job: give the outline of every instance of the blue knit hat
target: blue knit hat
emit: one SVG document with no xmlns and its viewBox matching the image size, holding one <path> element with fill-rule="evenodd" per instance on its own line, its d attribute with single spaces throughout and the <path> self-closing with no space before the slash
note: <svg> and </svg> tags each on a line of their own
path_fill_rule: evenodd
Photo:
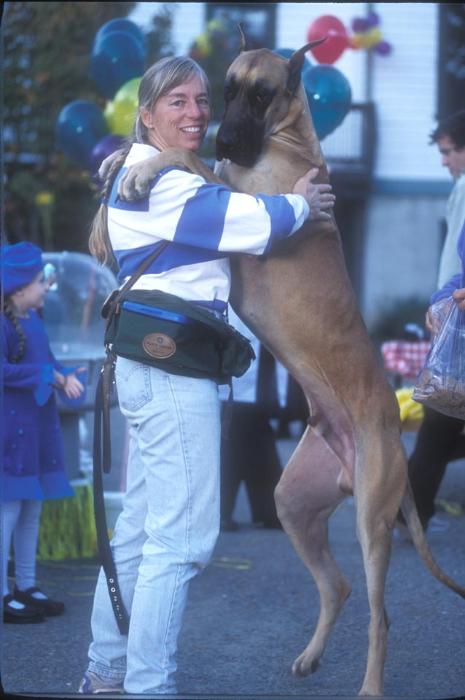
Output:
<svg viewBox="0 0 465 700">
<path fill-rule="evenodd" d="M 35 245 L 29 242 L 21 242 L 16 244 L 3 246 L 3 250 L 1 272 L 1 284 L 5 295 L 11 294 L 16 290 L 30 283 L 43 268 L 42 253 L 41 249 Z"/>
</svg>

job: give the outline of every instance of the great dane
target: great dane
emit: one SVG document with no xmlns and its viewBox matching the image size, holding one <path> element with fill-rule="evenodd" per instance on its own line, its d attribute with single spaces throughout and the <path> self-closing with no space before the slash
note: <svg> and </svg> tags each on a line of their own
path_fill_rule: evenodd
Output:
<svg viewBox="0 0 465 700">
<path fill-rule="evenodd" d="M 416 549 L 433 575 L 464 598 L 465 590 L 442 572 L 431 555 L 409 490 L 406 457 L 400 437 L 400 419 L 396 398 L 378 361 L 358 309 L 345 266 L 338 229 L 334 220 L 309 222 L 274 253 L 264 257 L 237 255 L 233 260 L 232 306 L 247 325 L 299 382 L 309 403 L 310 423 L 284 471 L 275 493 L 279 518 L 292 543 L 313 576 L 320 595 L 320 615 L 311 640 L 293 664 L 293 672 L 300 677 L 316 671 L 333 626 L 352 588 L 331 556 L 328 540 L 328 518 L 346 496 L 353 495 L 356 507 L 357 535 L 362 549 L 370 611 L 368 658 L 360 695 L 382 695 L 388 619 L 384 606 L 385 584 L 391 549 L 392 533 L 400 507 Z M 120 185 L 120 195 L 127 200 L 147 193 L 152 175 L 169 164 L 185 167 L 214 182 L 226 182 L 231 188 L 253 194 L 291 192 L 295 181 L 313 166 L 320 170 L 316 181 L 328 182 L 328 173 L 299 76 L 309 45 L 305 45 L 288 60 L 265 49 L 241 51 L 228 70 L 225 85 L 225 111 L 217 136 L 217 156 L 219 163 L 214 174 L 193 153 L 173 149 L 130 169 Z"/>
</svg>

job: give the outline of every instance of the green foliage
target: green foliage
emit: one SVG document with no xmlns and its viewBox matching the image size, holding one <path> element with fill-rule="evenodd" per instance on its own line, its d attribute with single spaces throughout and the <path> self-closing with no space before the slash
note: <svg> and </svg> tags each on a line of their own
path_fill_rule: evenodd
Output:
<svg viewBox="0 0 465 700">
<path fill-rule="evenodd" d="M 10 2 L 2 17 L 3 63 L 3 134 L 5 173 L 5 231 L 10 243 L 23 239 L 30 239 L 47 248 L 88 252 L 87 243 L 90 224 L 96 208 L 96 197 L 90 175 L 55 148 L 55 125 L 58 114 L 65 105 L 76 99 L 89 100 L 104 108 L 105 100 L 90 76 L 90 60 L 93 41 L 98 29 L 111 19 L 127 16 L 137 3 L 129 2 Z M 147 35 L 147 65 L 170 52 L 172 11 L 163 5 Z M 40 192 L 51 192 L 54 203 L 51 214 L 52 235 L 44 234 L 43 209 L 35 207 L 35 196 Z"/>
</svg>

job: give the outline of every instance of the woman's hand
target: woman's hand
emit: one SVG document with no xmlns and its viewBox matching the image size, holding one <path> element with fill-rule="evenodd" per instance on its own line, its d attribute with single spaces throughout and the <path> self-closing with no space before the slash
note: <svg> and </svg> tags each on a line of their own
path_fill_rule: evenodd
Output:
<svg viewBox="0 0 465 700">
<path fill-rule="evenodd" d="M 293 193 L 303 195 L 310 207 L 309 220 L 321 219 L 328 220 L 332 219 L 332 208 L 334 207 L 335 197 L 332 193 L 332 189 L 330 184 L 313 184 L 313 180 L 319 172 L 318 168 L 312 168 L 294 184 Z"/>
<path fill-rule="evenodd" d="M 438 333 L 444 322 L 445 318 L 449 311 L 453 302 L 449 296 L 436 302 L 429 307 L 426 313 L 425 322 L 426 327 L 433 337 Z M 463 289 L 464 294 L 463 297 L 465 300 L 465 289 Z"/>
<path fill-rule="evenodd" d="M 454 300 L 458 306 L 460 310 L 465 310 L 465 288 L 460 288 L 456 290 L 455 290 L 452 295 Z"/>
</svg>

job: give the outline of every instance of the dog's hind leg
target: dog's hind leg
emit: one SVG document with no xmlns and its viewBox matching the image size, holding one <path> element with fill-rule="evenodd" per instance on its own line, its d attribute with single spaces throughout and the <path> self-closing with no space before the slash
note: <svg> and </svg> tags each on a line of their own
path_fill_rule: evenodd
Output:
<svg viewBox="0 0 465 700">
<path fill-rule="evenodd" d="M 381 695 L 383 691 L 383 678 L 389 622 L 384 605 L 385 585 L 391 550 L 393 528 L 406 483 L 406 461 L 401 445 L 397 446 L 399 441 L 385 431 L 383 436 L 380 431 L 364 441 L 366 446 L 360 450 L 365 456 L 355 468 L 355 498 L 357 509 L 357 532 L 363 555 L 370 615 L 367 667 L 360 695 Z"/>
<path fill-rule="evenodd" d="M 330 552 L 328 540 L 328 518 L 338 504 L 347 494 L 342 491 L 339 485 L 341 470 L 340 462 L 328 446 L 324 438 L 314 432 L 313 428 L 308 428 L 286 467 L 275 492 L 278 516 L 294 547 L 313 576 L 320 598 L 320 614 L 314 633 L 308 645 L 295 661 L 292 670 L 295 675 L 304 676 L 314 672 L 317 668 L 333 626 L 345 601 L 350 593 L 351 587 L 340 571 Z"/>
</svg>

